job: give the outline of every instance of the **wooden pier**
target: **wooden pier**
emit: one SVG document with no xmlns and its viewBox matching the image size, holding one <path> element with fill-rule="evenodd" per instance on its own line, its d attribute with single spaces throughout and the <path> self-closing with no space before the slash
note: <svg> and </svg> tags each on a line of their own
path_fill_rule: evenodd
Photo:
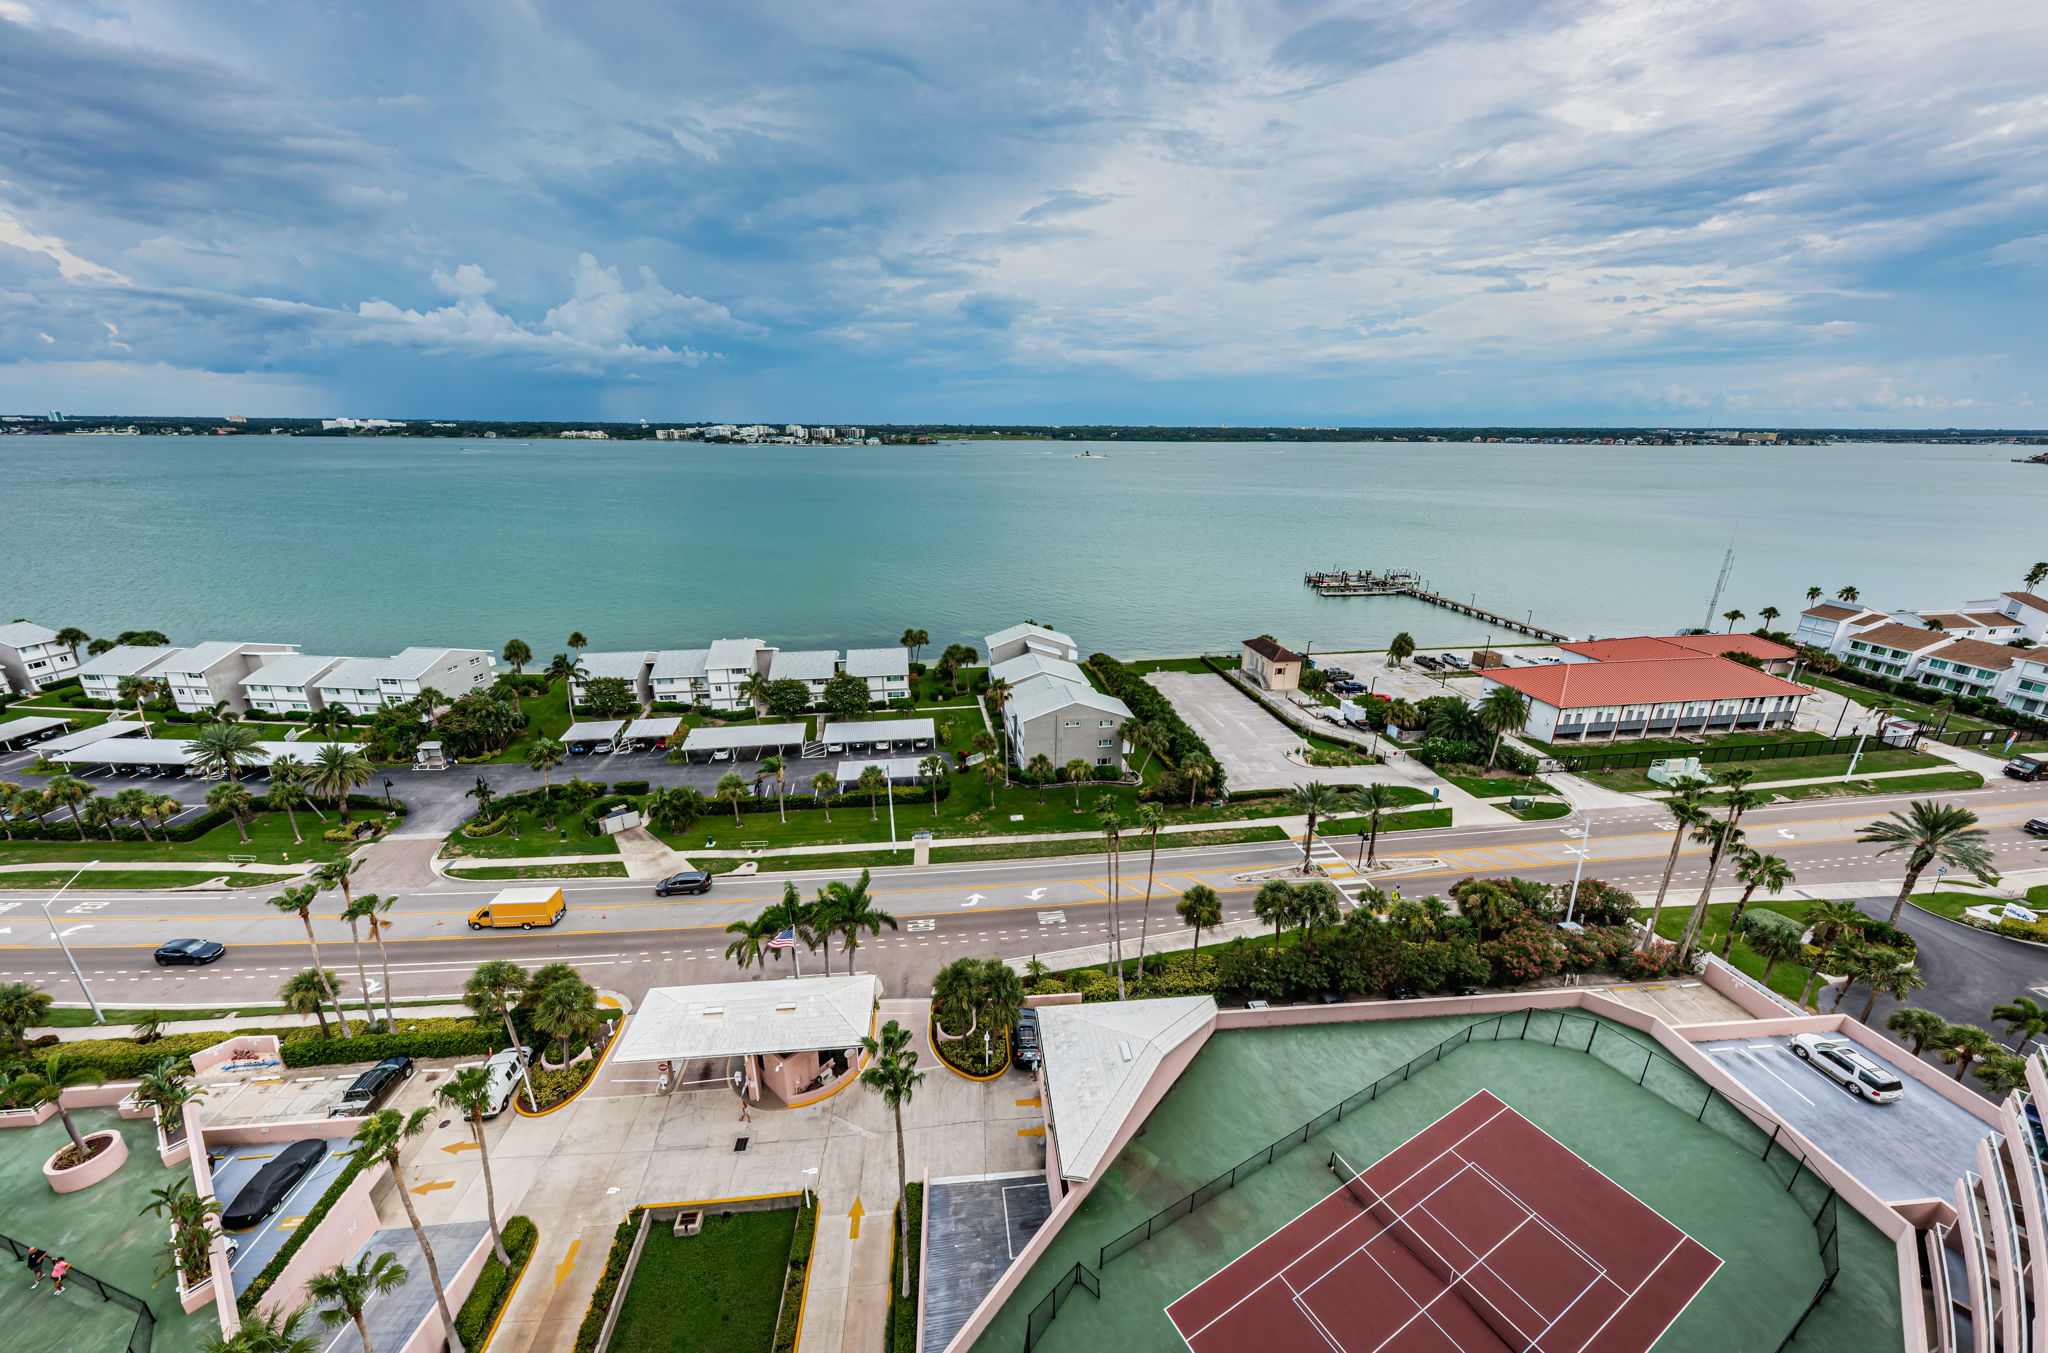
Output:
<svg viewBox="0 0 2048 1353">
<path fill-rule="evenodd" d="M 1410 570 L 1377 571 L 1373 570 L 1322 570 L 1305 572 L 1304 582 L 1323 596 L 1406 596 L 1481 620 L 1491 626 L 1553 642 L 1568 642 L 1570 637 L 1526 621 L 1522 621 L 1435 593 L 1420 575 Z"/>
</svg>

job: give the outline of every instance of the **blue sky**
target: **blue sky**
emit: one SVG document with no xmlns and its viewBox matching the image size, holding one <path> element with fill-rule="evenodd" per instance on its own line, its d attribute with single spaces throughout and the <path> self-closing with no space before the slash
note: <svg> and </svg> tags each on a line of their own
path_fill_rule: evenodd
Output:
<svg viewBox="0 0 2048 1353">
<path fill-rule="evenodd" d="M 1902 0 L 1398 0 L 1250 3 L 646 3 L 0 0 L 0 407 L 13 410 L 482 417 L 1345 424 L 1431 422 L 2044 426 L 2042 303 L 2048 272 L 2048 21 L 2028 5 Z"/>
</svg>

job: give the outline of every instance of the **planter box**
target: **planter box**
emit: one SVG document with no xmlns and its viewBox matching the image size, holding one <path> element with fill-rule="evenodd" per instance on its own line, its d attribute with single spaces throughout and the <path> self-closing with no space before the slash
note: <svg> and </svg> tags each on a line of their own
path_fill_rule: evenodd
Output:
<svg viewBox="0 0 2048 1353">
<path fill-rule="evenodd" d="M 0 1128 L 38 1126 L 55 1116 L 56 1105 L 46 1104 L 33 1109 L 16 1109 L 0 1110 Z"/>
<path fill-rule="evenodd" d="M 60 1171 L 53 1163 L 70 1146 L 69 1142 L 43 1164 L 43 1173 L 52 1190 L 60 1194 L 80 1191 L 109 1177 L 125 1163 L 129 1154 L 125 1138 L 118 1132 L 87 1133 L 85 1139 L 88 1144 L 105 1139 L 110 1145 L 84 1164 Z"/>
</svg>

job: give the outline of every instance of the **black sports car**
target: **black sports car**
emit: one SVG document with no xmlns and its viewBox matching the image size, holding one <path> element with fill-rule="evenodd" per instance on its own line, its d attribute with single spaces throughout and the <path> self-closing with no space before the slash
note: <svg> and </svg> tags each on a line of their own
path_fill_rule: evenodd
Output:
<svg viewBox="0 0 2048 1353">
<path fill-rule="evenodd" d="M 329 1150 L 331 1143 L 324 1138 L 295 1141 L 257 1171 L 221 1213 L 221 1226 L 228 1231 L 244 1231 L 255 1227 L 277 1209 L 291 1191 Z"/>
<path fill-rule="evenodd" d="M 159 947 L 155 952 L 155 962 L 160 966 L 179 964 L 206 964 L 217 960 L 225 955 L 226 947 L 219 942 L 195 938 L 180 938 Z"/>
</svg>

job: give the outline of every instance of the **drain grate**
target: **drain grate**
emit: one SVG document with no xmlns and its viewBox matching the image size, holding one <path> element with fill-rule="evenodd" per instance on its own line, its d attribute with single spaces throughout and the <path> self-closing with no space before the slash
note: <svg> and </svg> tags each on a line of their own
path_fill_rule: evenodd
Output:
<svg viewBox="0 0 2048 1353">
<path fill-rule="evenodd" d="M 743 1153 L 747 1151 L 750 1144 L 750 1137 L 744 1136 L 736 1138 L 733 1149 L 735 1153 Z"/>
</svg>

